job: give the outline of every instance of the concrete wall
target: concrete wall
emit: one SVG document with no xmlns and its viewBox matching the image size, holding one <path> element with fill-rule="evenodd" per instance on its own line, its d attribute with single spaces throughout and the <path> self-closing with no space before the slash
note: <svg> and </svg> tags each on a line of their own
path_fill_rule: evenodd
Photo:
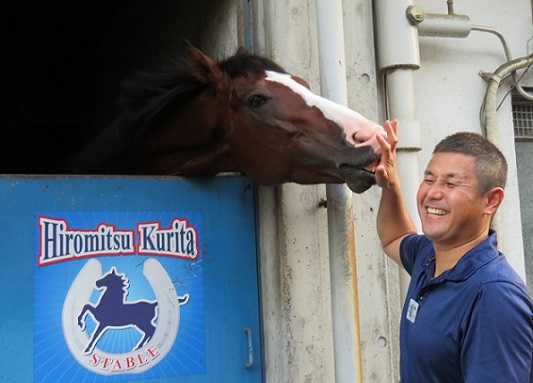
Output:
<svg viewBox="0 0 533 383">
<path fill-rule="evenodd" d="M 332 325 L 331 292 L 326 210 L 318 204 L 325 198 L 325 186 L 304 186 L 286 184 L 276 187 L 263 187 L 259 188 L 260 253 L 264 339 L 264 366 L 267 383 L 303 382 L 310 383 L 335 382 L 335 369 Z M 254 52 L 270 57 L 288 71 L 297 74 L 306 80 L 315 91 L 319 88 L 319 79 L 316 32 L 316 18 L 314 1 L 304 0 L 292 0 L 284 2 L 266 0 L 254 2 Z"/>
<path fill-rule="evenodd" d="M 363 382 L 397 382 L 398 378 L 399 321 L 401 309 L 401 302 L 399 278 L 399 268 L 382 253 L 376 227 L 376 217 L 381 192 L 379 188 L 373 187 L 362 195 L 353 194 L 353 216 L 355 227 L 355 247 L 357 267 L 357 277 L 360 335 L 361 376 Z M 372 7 L 372 0 L 345 0 L 343 4 L 344 8 L 344 30 L 349 106 L 374 121 L 382 122 L 383 118 L 380 112 L 380 101 L 378 95 L 378 77 L 375 68 Z"/>
<path fill-rule="evenodd" d="M 533 142 L 516 142 L 517 163 L 519 178 L 520 199 L 524 246 L 524 251 L 526 259 L 526 277 L 530 293 L 533 295 L 533 197 Z"/>
</svg>

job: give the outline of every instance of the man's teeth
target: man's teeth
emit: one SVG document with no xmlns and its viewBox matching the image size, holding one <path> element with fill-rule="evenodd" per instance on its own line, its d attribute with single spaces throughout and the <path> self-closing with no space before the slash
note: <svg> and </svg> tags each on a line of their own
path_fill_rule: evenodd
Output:
<svg viewBox="0 0 533 383">
<path fill-rule="evenodd" d="M 441 216 L 447 214 L 447 211 L 435 208 L 429 207 L 427 207 L 427 213 L 430 214 L 437 215 Z"/>
</svg>

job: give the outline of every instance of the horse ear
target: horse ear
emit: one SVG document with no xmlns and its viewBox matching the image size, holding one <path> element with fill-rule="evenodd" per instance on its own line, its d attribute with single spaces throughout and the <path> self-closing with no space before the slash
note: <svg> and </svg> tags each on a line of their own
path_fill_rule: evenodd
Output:
<svg viewBox="0 0 533 383">
<path fill-rule="evenodd" d="M 212 83 L 217 90 L 221 88 L 224 83 L 225 78 L 223 73 L 216 61 L 215 61 L 209 57 L 199 49 L 191 45 L 188 48 L 188 57 L 194 69 L 194 74 L 200 81 Z"/>
</svg>

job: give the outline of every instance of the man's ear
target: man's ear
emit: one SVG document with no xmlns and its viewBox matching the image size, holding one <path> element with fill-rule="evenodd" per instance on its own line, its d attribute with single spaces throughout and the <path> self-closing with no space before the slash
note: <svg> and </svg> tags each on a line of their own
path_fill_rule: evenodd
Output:
<svg viewBox="0 0 533 383">
<path fill-rule="evenodd" d="M 485 195 L 486 201 L 486 205 L 483 213 L 490 215 L 494 215 L 498 208 L 501 204 L 503 200 L 504 196 L 504 189 L 500 187 L 495 187 L 488 191 Z"/>
</svg>

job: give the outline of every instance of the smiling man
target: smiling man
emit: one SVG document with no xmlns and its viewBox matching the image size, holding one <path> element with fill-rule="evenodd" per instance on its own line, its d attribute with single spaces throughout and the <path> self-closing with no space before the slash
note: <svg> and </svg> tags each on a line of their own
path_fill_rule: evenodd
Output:
<svg viewBox="0 0 533 383">
<path fill-rule="evenodd" d="M 402 314 L 400 330 L 400 367 L 402 383 L 529 383 L 533 382 L 532 371 L 533 341 L 533 305 L 524 284 L 497 248 L 496 233 L 490 229 L 492 219 L 503 199 L 507 172 L 507 163 L 501 152 L 491 143 L 480 135 L 472 133 L 457 133 L 442 140 L 435 148 L 426 169 L 416 197 L 423 235 L 418 235 L 405 207 L 396 168 L 397 121 L 384 123 L 388 138 L 378 137 L 383 154 L 376 170 L 376 183 L 383 188 L 377 222 L 379 235 L 385 253 L 403 267 L 412 276 Z"/>
</svg>

